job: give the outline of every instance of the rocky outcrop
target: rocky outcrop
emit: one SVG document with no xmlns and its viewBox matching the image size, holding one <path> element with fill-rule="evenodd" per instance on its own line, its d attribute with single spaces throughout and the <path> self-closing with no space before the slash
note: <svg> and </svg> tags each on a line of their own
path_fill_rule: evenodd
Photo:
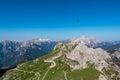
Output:
<svg viewBox="0 0 120 80">
<path fill-rule="evenodd" d="M 79 66 L 76 68 L 80 69 L 84 69 L 87 68 L 89 63 L 92 64 L 94 64 L 95 68 L 100 71 L 102 71 L 103 68 L 108 66 L 107 60 L 111 59 L 111 58 L 107 52 L 99 48 L 98 49 L 88 48 L 86 45 L 82 44 L 78 44 L 75 49 L 70 52 L 68 53 L 70 54 L 66 54 L 66 57 L 70 59 L 75 60 L 79 62 Z"/>
</svg>

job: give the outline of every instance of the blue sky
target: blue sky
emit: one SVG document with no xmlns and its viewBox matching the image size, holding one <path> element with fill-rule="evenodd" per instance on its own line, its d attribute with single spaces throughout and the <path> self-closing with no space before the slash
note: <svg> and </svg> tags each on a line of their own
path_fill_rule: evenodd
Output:
<svg viewBox="0 0 120 80">
<path fill-rule="evenodd" d="M 79 37 L 83 35 L 97 37 L 98 39 L 105 40 L 120 40 L 120 0 L 0 0 L 0 40 L 15 40 L 19 41 L 20 40 L 26 40 L 36 38 L 41 38 L 60 39 L 66 39 L 74 37 Z"/>
</svg>

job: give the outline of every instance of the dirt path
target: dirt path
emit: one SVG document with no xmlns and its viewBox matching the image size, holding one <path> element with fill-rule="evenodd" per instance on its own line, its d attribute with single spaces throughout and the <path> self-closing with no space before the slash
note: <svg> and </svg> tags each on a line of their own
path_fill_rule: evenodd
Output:
<svg viewBox="0 0 120 80">
<path fill-rule="evenodd" d="M 42 79 L 43 80 L 44 80 L 46 76 L 50 69 L 55 67 L 56 65 L 55 61 L 53 61 L 61 56 L 59 53 L 57 56 L 51 57 L 51 59 L 49 60 L 44 60 L 44 62 L 47 62 L 52 63 L 49 67 L 49 68 L 44 75 Z"/>
<path fill-rule="evenodd" d="M 65 79 L 65 80 L 69 80 L 67 78 L 67 75 L 65 71 L 63 71 L 63 72 Z"/>
<path fill-rule="evenodd" d="M 49 68 L 44 75 L 42 79 L 43 80 L 44 80 L 48 72 L 49 72 L 50 68 Z"/>
<path fill-rule="evenodd" d="M 19 71 L 26 73 L 34 73 L 37 79 L 35 80 L 40 80 L 40 73 L 38 72 L 29 71 L 21 70 L 17 68 L 13 69 Z"/>
<path fill-rule="evenodd" d="M 50 68 L 54 68 L 56 65 L 55 61 L 53 61 L 61 56 L 60 54 L 56 56 L 51 58 L 50 60 L 46 60 L 43 62 L 48 62 L 52 63 L 50 67 Z"/>
</svg>

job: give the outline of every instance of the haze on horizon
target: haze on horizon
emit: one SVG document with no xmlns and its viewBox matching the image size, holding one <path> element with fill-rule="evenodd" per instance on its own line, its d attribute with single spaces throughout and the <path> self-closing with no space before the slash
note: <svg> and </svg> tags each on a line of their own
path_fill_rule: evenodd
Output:
<svg viewBox="0 0 120 80">
<path fill-rule="evenodd" d="M 120 35 L 119 37 L 120 31 L 120 0 L 1 0 L 0 3 L 0 40 L 18 40 L 16 41 L 27 40 L 37 38 L 41 38 L 60 39 L 66 39 L 74 37 L 79 37 L 83 35 L 88 36 L 93 36 L 99 39 L 104 40 L 120 40 Z"/>
</svg>

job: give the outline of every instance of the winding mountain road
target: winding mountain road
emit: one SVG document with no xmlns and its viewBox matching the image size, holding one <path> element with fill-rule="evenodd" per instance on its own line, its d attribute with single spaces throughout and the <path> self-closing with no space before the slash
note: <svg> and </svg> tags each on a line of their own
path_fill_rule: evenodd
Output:
<svg viewBox="0 0 120 80">
<path fill-rule="evenodd" d="M 57 56 L 53 57 L 49 60 L 44 60 L 44 62 L 47 62 L 52 63 L 50 67 L 50 68 L 54 68 L 56 65 L 56 64 L 54 60 L 60 57 L 62 55 L 58 54 Z"/>
</svg>

